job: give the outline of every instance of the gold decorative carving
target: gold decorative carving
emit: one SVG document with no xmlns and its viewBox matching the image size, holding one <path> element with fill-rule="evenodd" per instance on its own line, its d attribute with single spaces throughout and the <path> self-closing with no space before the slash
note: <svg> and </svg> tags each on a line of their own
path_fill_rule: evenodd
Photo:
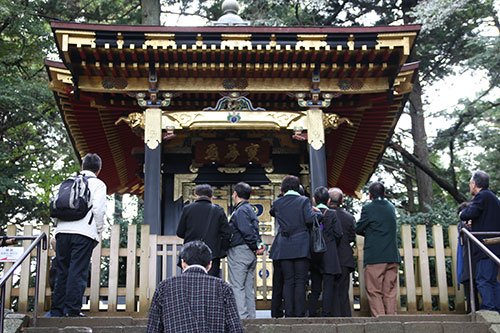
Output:
<svg viewBox="0 0 500 333">
<path fill-rule="evenodd" d="M 173 200 L 176 201 L 182 197 L 183 195 L 183 184 L 186 183 L 193 183 L 197 176 L 197 174 L 175 174 L 174 177 L 174 193 Z"/>
<path fill-rule="evenodd" d="M 311 78 L 295 78 L 292 80 L 288 78 L 278 78 L 247 78 L 248 86 L 243 90 L 255 92 L 272 92 L 309 91 L 311 87 Z M 220 81 L 209 78 L 199 78 L 189 77 L 185 78 L 165 77 L 158 77 L 158 87 L 159 91 L 181 92 L 188 92 L 195 91 L 200 93 L 209 92 L 220 91 Z M 131 77 L 127 78 L 128 85 L 123 89 L 107 89 L 101 86 L 102 78 L 90 77 L 83 76 L 79 78 L 79 90 L 89 92 L 109 92 L 111 90 L 115 93 L 145 91 L 149 90 L 149 83 L 148 78 L 141 78 Z M 372 93 L 385 92 L 390 87 L 386 78 L 379 78 L 369 77 L 362 79 L 363 86 L 358 89 L 351 90 L 350 93 Z M 321 78 L 321 91 L 328 92 L 332 92 L 339 91 L 339 82 L 345 79 L 333 78 Z M 73 84 L 71 75 L 66 74 L 64 83 Z M 218 72 L 218 64 L 213 70 Z M 188 66 L 187 70 L 195 70 Z"/>
<path fill-rule="evenodd" d="M 219 155 L 218 148 L 216 144 L 209 144 L 206 151 L 206 155 L 205 155 L 204 159 L 208 161 L 219 161 Z"/>
<path fill-rule="evenodd" d="M 353 124 L 348 118 L 344 117 L 340 118 L 337 114 L 331 113 L 325 113 L 323 116 L 323 124 L 325 129 L 331 128 L 332 129 L 337 129 L 341 124 L 346 123 L 350 126 L 351 126 L 352 128 Z"/>
<path fill-rule="evenodd" d="M 203 47 L 204 43 L 203 45 L 203 39 L 201 34 L 199 32 L 197 35 L 196 42 L 196 46 L 199 47 Z"/>
<path fill-rule="evenodd" d="M 236 174 L 245 172 L 246 171 L 246 167 L 220 167 L 216 169 L 222 173 L 232 174 Z"/>
<path fill-rule="evenodd" d="M 309 164 L 299 164 L 300 168 L 301 168 L 300 173 L 302 175 L 309 175 L 310 173 Z"/>
<path fill-rule="evenodd" d="M 409 57 L 411 47 L 416 37 L 416 32 L 404 32 L 402 33 L 388 33 L 378 34 L 377 39 L 377 45 L 375 45 L 375 49 L 378 50 L 386 47 L 392 50 L 396 47 L 403 47 L 403 55 L 406 57 L 402 57 L 401 64 L 405 63 L 407 55 Z"/>
<path fill-rule="evenodd" d="M 144 140 L 149 149 L 153 150 L 157 148 L 161 141 L 162 129 L 162 110 L 155 108 L 149 108 L 145 110 L 145 135 Z"/>
<path fill-rule="evenodd" d="M 248 161 L 251 162 L 255 160 L 255 161 L 259 161 L 259 159 L 257 156 L 259 148 L 260 150 L 260 145 L 255 143 L 253 143 L 251 144 L 245 148 L 245 152 L 247 153 L 248 157 Z"/>
<path fill-rule="evenodd" d="M 199 169 L 198 167 L 195 167 L 192 163 L 189 167 L 190 172 L 193 173 L 198 173 Z"/>
<path fill-rule="evenodd" d="M 308 109 L 307 112 L 307 120 L 308 142 L 313 149 L 318 150 L 324 145 L 325 141 L 323 121 L 323 112 L 319 109 Z"/>
<path fill-rule="evenodd" d="M 146 33 L 145 35 L 146 39 L 144 46 L 149 47 L 147 46 L 151 46 L 153 49 L 162 48 L 167 49 L 165 48 L 171 47 L 175 49 L 177 48 L 177 45 L 174 39 L 175 35 L 173 34 L 150 33 Z"/>
<path fill-rule="evenodd" d="M 267 45 L 269 49 L 272 48 L 276 47 L 277 45 L 276 41 L 276 37 L 275 34 L 272 34 L 270 38 L 270 41 L 268 45 Z"/>
<path fill-rule="evenodd" d="M 237 144 L 235 143 L 233 143 L 228 145 L 228 153 L 223 157 L 226 159 L 232 162 L 233 162 L 238 158 L 240 154 L 237 149 Z"/>
<path fill-rule="evenodd" d="M 135 130 L 139 128 L 145 129 L 145 124 L 144 113 L 134 112 L 135 113 L 131 113 L 126 117 L 120 117 L 115 123 L 115 125 L 118 125 L 122 121 L 126 123 L 134 130 Z"/>
<path fill-rule="evenodd" d="M 355 43 L 354 40 L 354 36 L 355 35 L 351 34 L 348 39 L 347 45 L 349 49 L 350 50 L 354 50 Z"/>
<path fill-rule="evenodd" d="M 252 49 L 251 36 L 251 34 L 222 34 L 221 36 L 222 40 L 221 45 L 221 49 L 227 48 L 232 49 L 242 49 L 246 47 L 250 50 Z"/>
<path fill-rule="evenodd" d="M 307 50 L 312 49 L 318 50 L 322 47 L 326 47 L 327 46 L 327 42 L 326 41 L 327 35 L 325 34 L 309 35 L 303 35 L 299 34 L 298 36 L 297 34 L 298 41 L 296 44 L 296 50 L 298 50 L 302 47 L 303 47 Z"/>
<path fill-rule="evenodd" d="M 270 173 L 274 172 L 274 166 L 272 165 L 270 166 L 264 168 L 264 169 L 266 173 Z"/>
<path fill-rule="evenodd" d="M 171 126 L 175 129 L 238 129 L 245 130 L 252 129 L 259 130 L 263 129 L 278 130 L 281 128 L 292 129 L 296 126 L 306 128 L 306 122 L 305 111 L 295 112 L 290 112 L 248 111 L 239 111 L 240 119 L 237 123 L 228 122 L 228 117 L 227 113 L 216 111 L 189 111 L 169 112 L 165 111 L 163 114 L 162 127 Z"/>
<path fill-rule="evenodd" d="M 409 93 L 411 92 L 413 88 L 413 84 L 411 82 L 413 74 L 414 76 L 414 71 L 406 71 L 404 72 L 400 72 L 396 78 L 393 86 L 396 94 L 400 95 L 404 94 Z"/>
</svg>

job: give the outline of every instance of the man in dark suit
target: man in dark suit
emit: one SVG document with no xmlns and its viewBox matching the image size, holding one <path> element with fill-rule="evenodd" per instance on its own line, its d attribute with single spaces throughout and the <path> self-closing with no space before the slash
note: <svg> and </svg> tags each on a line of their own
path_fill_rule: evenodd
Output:
<svg viewBox="0 0 500 333">
<path fill-rule="evenodd" d="M 364 250 L 365 285 L 371 313 L 372 316 L 384 315 L 392 315 L 396 314 L 396 304 L 398 267 L 400 260 L 399 251 L 397 245 L 397 226 L 395 210 L 394 206 L 384 198 L 385 194 L 385 187 L 379 182 L 373 182 L 369 188 L 369 196 L 372 202 L 363 206 L 360 219 L 355 226 L 356 233 L 365 237 Z"/>
<path fill-rule="evenodd" d="M 314 213 L 310 202 L 306 197 L 299 195 L 299 188 L 300 182 L 298 177 L 289 175 L 284 178 L 281 185 L 281 192 L 283 196 L 278 198 L 274 201 L 270 212 L 276 219 L 279 226 L 278 231 L 271 248 L 270 258 L 274 260 L 279 260 L 283 275 L 283 296 L 285 307 L 285 317 L 304 317 L 306 313 L 306 287 L 310 255 L 310 247 L 308 225 L 311 225 Z"/>
<path fill-rule="evenodd" d="M 352 315 L 349 297 L 350 275 L 356 267 L 356 263 L 354 259 L 353 251 L 351 243 L 355 241 L 355 220 L 354 216 L 341 207 L 344 201 L 343 193 L 340 188 L 331 188 L 329 191 L 330 200 L 329 207 L 337 213 L 337 218 L 341 225 L 343 234 L 338 245 L 338 255 L 342 271 L 341 275 L 338 275 L 335 284 L 335 293 L 334 297 L 335 301 L 334 306 L 334 316 L 345 317 L 351 317 Z"/>
<path fill-rule="evenodd" d="M 202 332 L 244 332 L 238 313 L 232 289 L 227 283 L 220 279 L 210 276 L 206 273 L 210 269 L 212 253 L 207 245 L 201 241 L 194 241 L 185 244 L 180 254 L 183 271 L 181 275 L 168 278 L 159 284 L 154 294 L 149 312 L 147 329 L 147 333 L 180 332 L 191 332 L 195 333 Z"/>
<path fill-rule="evenodd" d="M 212 265 L 208 274 L 216 277 L 220 277 L 220 259 L 226 256 L 225 250 L 228 249 L 231 237 L 231 229 L 229 225 L 223 208 L 211 202 L 213 195 L 213 190 L 211 186 L 207 184 L 196 185 L 195 192 L 197 200 L 193 203 L 187 205 L 183 209 L 177 230 L 177 236 L 184 239 L 184 244 L 194 240 L 202 240 L 208 245 L 212 252 Z"/>
<path fill-rule="evenodd" d="M 488 189 L 489 185 L 489 175 L 483 171 L 475 171 L 469 183 L 470 193 L 475 196 L 469 206 L 460 212 L 460 219 L 464 221 L 472 220 L 472 232 L 490 232 L 495 231 L 500 232 L 500 201 L 493 192 Z M 472 246 L 472 252 L 473 266 L 475 263 L 475 277 L 477 287 L 482 299 L 480 309 L 495 311 L 500 312 L 500 284 L 497 279 L 498 273 L 498 266 L 483 252 L 476 246 Z M 496 256 L 500 256 L 500 243 L 493 245 L 488 245 L 488 247 Z M 479 239 L 487 238 L 479 236 Z"/>
</svg>

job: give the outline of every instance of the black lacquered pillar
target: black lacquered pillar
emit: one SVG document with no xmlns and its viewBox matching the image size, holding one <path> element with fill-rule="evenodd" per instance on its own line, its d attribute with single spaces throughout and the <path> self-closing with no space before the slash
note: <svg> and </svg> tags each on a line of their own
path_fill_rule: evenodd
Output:
<svg viewBox="0 0 500 333">
<path fill-rule="evenodd" d="M 161 200 L 162 196 L 161 185 L 161 164 L 162 148 L 161 150 L 162 130 L 161 126 L 162 110 L 159 108 L 149 108 L 145 110 L 145 161 L 144 172 L 145 176 L 144 181 L 144 223 L 150 225 L 150 234 L 162 235 L 161 210 Z"/>
<path fill-rule="evenodd" d="M 326 162 L 325 143 L 323 116 L 322 110 L 318 108 L 312 108 L 307 111 L 307 124 L 309 156 L 311 183 L 311 195 L 313 194 L 315 189 L 320 186 L 327 186 Z"/>
</svg>

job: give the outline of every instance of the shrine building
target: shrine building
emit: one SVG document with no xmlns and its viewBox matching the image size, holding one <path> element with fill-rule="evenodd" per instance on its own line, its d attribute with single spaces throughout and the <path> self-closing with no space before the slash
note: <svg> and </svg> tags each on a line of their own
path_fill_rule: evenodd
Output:
<svg viewBox="0 0 500 333">
<path fill-rule="evenodd" d="M 211 26 L 191 27 L 129 25 L 108 25 L 61 22 L 51 22 L 61 62 L 46 60 L 50 83 L 76 154 L 81 157 L 88 153 L 98 153 L 104 161 L 100 177 L 107 185 L 108 193 L 127 193 L 144 196 L 144 220 L 155 234 L 174 235 L 184 203 L 195 199 L 193 191 L 196 184 L 209 183 L 215 187 L 214 202 L 231 211 L 233 185 L 243 180 L 253 187 L 251 201 L 258 215 L 262 233 L 273 235 L 274 227 L 268 210 L 280 191 L 282 177 L 291 174 L 298 175 L 309 194 L 318 186 L 339 187 L 348 195 L 358 197 L 380 161 L 411 91 L 418 64 L 407 62 L 421 26 L 335 27 L 282 27 L 250 26 L 236 15 L 236 10 L 225 5 L 226 14 Z"/>
</svg>

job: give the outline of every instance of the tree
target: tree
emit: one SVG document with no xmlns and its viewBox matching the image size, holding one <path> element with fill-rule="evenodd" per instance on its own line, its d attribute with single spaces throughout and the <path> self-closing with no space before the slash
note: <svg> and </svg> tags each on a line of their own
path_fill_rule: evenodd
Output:
<svg viewBox="0 0 500 333">
<path fill-rule="evenodd" d="M 158 0 L 142 0 L 140 1 L 141 5 L 141 20 L 142 24 L 147 25 L 160 25 L 160 1 Z"/>
<path fill-rule="evenodd" d="M 48 201 L 52 194 L 52 188 L 70 174 L 79 169 L 79 160 L 74 154 L 56 105 L 53 93 L 49 90 L 48 80 L 43 61 L 48 54 L 56 52 L 48 20 L 83 20 L 89 22 L 128 23 L 138 23 L 140 4 L 138 0 L 130 2 L 117 0 L 106 1 L 82 0 L 40 0 L 26 1 L 16 0 L 0 2 L 0 88 L 2 92 L 0 101 L 0 228 L 9 223 L 34 222 L 48 223 Z"/>
</svg>

